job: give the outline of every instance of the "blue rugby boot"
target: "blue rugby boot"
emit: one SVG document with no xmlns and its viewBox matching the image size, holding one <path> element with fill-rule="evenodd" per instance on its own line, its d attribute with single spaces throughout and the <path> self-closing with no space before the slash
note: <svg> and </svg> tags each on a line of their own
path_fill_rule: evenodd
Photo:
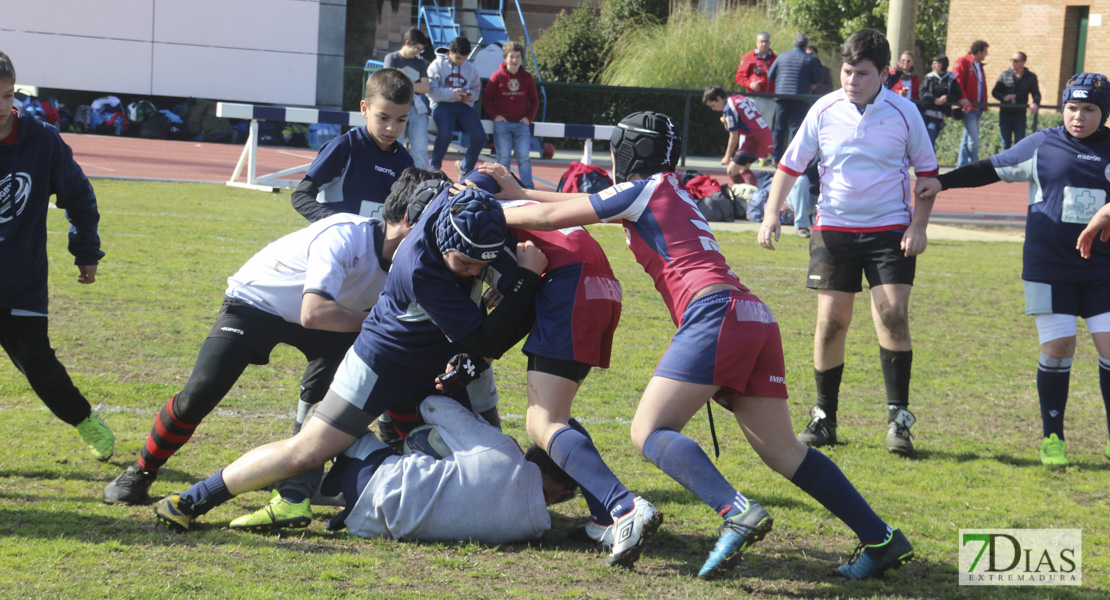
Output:
<svg viewBox="0 0 1110 600">
<path fill-rule="evenodd" d="M 837 572 L 850 579 L 862 579 L 877 576 L 890 569 L 897 569 L 911 561 L 914 557 L 914 549 L 900 530 L 894 529 L 885 541 L 879 544 L 867 545 L 862 543 L 858 545 L 848 563 L 840 566 Z"/>
<path fill-rule="evenodd" d="M 719 539 L 703 565 L 697 576 L 703 579 L 709 579 L 733 568 L 739 561 L 744 550 L 766 537 L 773 527 L 773 518 L 760 504 L 750 499 L 747 509 L 741 514 L 726 520 L 721 526 Z"/>
</svg>

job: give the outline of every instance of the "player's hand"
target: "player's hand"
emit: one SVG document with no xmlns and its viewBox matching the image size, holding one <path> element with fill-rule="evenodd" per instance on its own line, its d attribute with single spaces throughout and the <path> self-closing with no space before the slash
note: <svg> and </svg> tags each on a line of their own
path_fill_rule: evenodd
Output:
<svg viewBox="0 0 1110 600">
<path fill-rule="evenodd" d="M 720 164 L 723 165 L 727 165 L 731 163 L 731 157 L 729 156 L 725 156 L 720 160 Z"/>
<path fill-rule="evenodd" d="M 79 272 L 78 283 L 83 284 L 90 284 L 94 283 L 96 279 L 97 265 L 78 265 Z"/>
<path fill-rule="evenodd" d="M 492 310 L 498 306 L 503 298 L 503 294 L 493 287 L 489 287 L 483 295 L 482 299 L 483 303 L 487 310 Z"/>
<path fill-rule="evenodd" d="M 446 393 L 450 393 L 463 388 L 478 377 L 489 365 L 484 359 L 472 357 L 469 353 L 460 353 L 451 358 L 445 369 L 445 373 L 436 378 L 436 389 Z"/>
<path fill-rule="evenodd" d="M 517 243 L 516 258 L 518 267 L 526 269 L 540 275 L 543 273 L 547 266 L 548 260 L 544 253 L 530 240 Z"/>
<path fill-rule="evenodd" d="M 772 214 L 769 212 L 765 212 L 764 218 L 760 227 L 758 235 L 758 240 L 761 246 L 774 251 L 774 242 L 779 241 L 781 233 L 781 222 L 778 214 Z"/>
<path fill-rule="evenodd" d="M 914 196 L 926 201 L 935 199 L 937 194 L 942 191 L 942 185 L 936 178 L 930 177 L 921 177 L 916 180 L 914 191 Z"/>
<path fill-rule="evenodd" d="M 1107 242 L 1110 238 L 1110 204 L 1106 204 L 1097 212 L 1079 236 L 1076 247 L 1079 251 L 1082 257 L 1086 259 L 1090 258 L 1090 249 L 1096 235 L 1100 233 L 1099 238 L 1102 242 Z"/>
<path fill-rule="evenodd" d="M 483 162 L 478 164 L 477 169 L 480 173 L 488 175 L 494 179 L 501 189 L 498 193 L 494 194 L 495 198 L 505 200 L 514 200 L 525 199 L 526 195 L 520 184 L 507 167 L 498 163 Z"/>
<path fill-rule="evenodd" d="M 927 238 L 924 227 L 917 227 L 911 224 L 904 233 L 900 246 L 907 258 L 921 254 L 926 250 L 927 244 Z"/>
</svg>

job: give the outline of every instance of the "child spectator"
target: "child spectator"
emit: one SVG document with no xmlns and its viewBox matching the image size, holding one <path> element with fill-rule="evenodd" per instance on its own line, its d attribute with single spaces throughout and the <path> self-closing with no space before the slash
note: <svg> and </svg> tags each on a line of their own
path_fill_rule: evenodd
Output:
<svg viewBox="0 0 1110 600">
<path fill-rule="evenodd" d="M 414 89 L 412 80 L 399 69 L 383 68 L 371 74 L 366 83 L 364 99 L 360 103 L 360 111 L 367 121 L 366 128 L 354 128 L 324 145 L 291 198 L 292 206 L 309 221 L 314 222 L 338 213 L 349 213 L 369 217 L 380 217 L 384 201 L 402 172 L 414 164 L 413 159 L 398 141 L 405 129 L 413 100 Z"/>
<path fill-rule="evenodd" d="M 948 70 L 949 60 L 946 55 L 941 54 L 933 57 L 931 65 L 932 69 L 923 80 L 921 86 L 920 98 L 922 102 L 921 110 L 931 142 L 935 146 L 936 141 L 946 124 L 945 119 L 951 115 L 951 105 L 959 101 L 962 96 L 959 83 L 955 75 Z"/>
<path fill-rule="evenodd" d="M 510 153 L 515 153 L 520 177 L 526 188 L 534 188 L 531 170 L 530 154 L 532 137 L 529 124 L 533 122 L 538 110 L 538 95 L 534 78 L 523 67 L 523 46 L 520 42 L 510 41 L 503 46 L 505 60 L 497 71 L 492 74 L 483 95 L 483 106 L 487 115 L 493 120 L 495 152 L 499 164 L 510 167 Z"/>
<path fill-rule="evenodd" d="M 454 132 L 457 128 L 470 138 L 463 161 L 458 165 L 459 176 L 468 172 L 475 166 L 482 149 L 487 145 L 487 138 L 475 106 L 479 99 L 481 91 L 480 76 L 477 69 L 467 58 L 471 51 L 471 44 L 467 38 L 460 36 L 452 40 L 447 54 L 438 56 L 428 68 L 432 116 L 437 128 L 431 163 L 435 169 L 440 169 Z"/>
<path fill-rule="evenodd" d="M 78 284 L 95 283 L 98 262 L 103 256 L 97 231 L 99 215 L 94 191 L 57 129 L 13 108 L 16 76 L 12 60 L 0 51 L 0 175 L 0 259 L 0 343 L 16 367 L 24 374 L 32 388 L 56 417 L 73 426 L 98 460 L 108 460 L 114 451 L 114 435 L 72 382 L 65 368 L 58 360 L 48 338 L 48 291 L 47 217 L 51 194 L 69 222 L 69 250 L 79 271 Z"/>
<path fill-rule="evenodd" d="M 750 170 L 750 165 L 758 159 L 766 158 L 773 152 L 772 133 L 759 111 L 751 100 L 740 94 L 729 95 L 720 85 L 711 85 L 704 90 L 702 102 L 712 109 L 723 113 L 721 119 L 729 136 L 724 157 L 720 161 L 722 165 L 727 165 L 726 171 L 733 183 L 746 183 L 752 185 L 757 185 L 754 177 Z M 743 143 L 739 141 L 743 133 Z"/>
<path fill-rule="evenodd" d="M 926 249 L 925 231 L 933 202 L 919 200 L 914 211 L 911 207 L 909 168 L 913 166 L 919 178 L 935 175 L 939 167 L 918 109 L 909 99 L 891 92 L 881 85 L 890 59 L 890 47 L 883 33 L 865 28 L 851 35 L 842 48 L 841 90 L 822 97 L 811 109 L 785 153 L 774 179 L 759 234 L 760 245 L 772 250 L 780 232 L 779 212 L 790 188 L 815 157 L 819 159 L 821 194 L 812 235 L 807 286 L 818 293 L 814 364 L 817 398 L 811 421 L 798 438 L 809 446 L 836 444 L 836 418 L 846 339 L 856 294 L 862 290 L 862 274 L 866 274 L 871 294 L 873 319 L 879 340 L 879 356 L 886 389 L 887 422 L 886 448 L 893 453 L 910 456 L 914 450 L 909 430 L 915 418 L 908 410 L 910 377 L 913 353 L 908 320 L 908 302 L 915 276 L 916 256 Z"/>
<path fill-rule="evenodd" d="M 421 56 L 425 48 L 430 42 L 426 34 L 418 28 L 413 28 L 404 33 L 402 49 L 388 54 L 383 61 L 385 68 L 398 68 L 412 79 L 415 94 L 408 118 L 408 122 L 403 135 L 408 141 L 408 149 L 416 167 L 427 169 L 430 164 L 428 156 L 428 131 L 429 109 L 426 95 L 429 90 L 429 79 L 427 73 L 428 62 Z"/>
</svg>

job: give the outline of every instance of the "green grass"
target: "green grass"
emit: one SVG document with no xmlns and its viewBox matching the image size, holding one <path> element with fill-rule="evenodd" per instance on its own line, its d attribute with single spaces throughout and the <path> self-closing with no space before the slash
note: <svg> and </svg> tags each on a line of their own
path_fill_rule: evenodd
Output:
<svg viewBox="0 0 1110 600">
<path fill-rule="evenodd" d="M 703 504 L 635 454 L 628 440 L 627 422 L 674 328 L 658 296 L 625 247 L 619 227 L 593 227 L 625 288 L 626 301 L 612 368 L 589 376 L 574 411 L 587 424 L 613 469 L 633 491 L 653 500 L 667 518 L 634 572 L 606 571 L 596 550 L 566 536 L 589 515 L 581 498 L 553 510 L 553 530 L 536 543 L 499 546 L 365 540 L 322 529 L 336 509 L 322 506 L 310 528 L 282 535 L 253 535 L 226 530 L 227 521 L 266 502 L 264 493 L 247 494 L 212 512 L 194 532 L 180 536 L 156 525 L 148 507 L 107 506 L 98 501 L 102 487 L 135 458 L 157 411 L 183 383 L 218 309 L 226 277 L 266 243 L 305 224 L 288 205 L 288 197 L 203 185 L 97 181 L 105 259 L 93 286 L 77 286 L 60 211 L 51 212 L 51 338 L 78 385 L 101 409 L 118 438 L 117 455 L 106 464 L 92 460 L 73 431 L 51 416 L 9 362 L 0 367 L 0 594 L 15 598 L 726 598 L 866 597 L 871 598 L 1103 598 L 1110 589 L 1109 463 L 1101 456 L 1107 435 L 1093 347 L 1084 339 L 1077 352 L 1068 415 L 1069 469 L 1048 472 L 1036 459 L 1039 424 L 1034 382 L 1038 343 L 1032 322 L 1023 315 L 1019 244 L 934 241 L 920 260 L 911 311 L 916 360 L 911 394 L 918 456 L 907 461 L 887 454 L 882 446 L 886 409 L 867 297 L 860 295 L 848 344 L 839 435 L 845 443 L 828 451 L 881 516 L 908 533 L 919 559 L 879 581 L 847 582 L 830 575 L 856 545 L 850 531 L 802 492 L 762 465 L 721 409 L 715 412 L 722 453 L 717 464 L 728 479 L 775 514 L 776 527 L 732 576 L 708 584 L 692 577 L 711 547 L 719 521 Z M 151 491 L 157 495 L 175 492 L 214 472 L 252 446 L 287 436 L 304 359 L 291 348 L 278 348 L 268 366 L 252 367 L 185 448 L 169 463 Z M 956 585 L 959 528 L 1083 528 L 1085 585 L 1078 589 L 961 588 Z M 802 240 L 788 235 L 773 253 L 759 248 L 754 233 L 719 233 L 723 251 L 743 281 L 771 306 L 781 323 L 795 429 L 802 427 L 813 398 L 811 355 L 815 297 L 803 287 L 807 252 Z M 523 359 L 514 351 L 497 366 L 506 431 L 523 442 Z M 699 414 L 685 431 L 711 450 L 707 421 Z"/>
</svg>

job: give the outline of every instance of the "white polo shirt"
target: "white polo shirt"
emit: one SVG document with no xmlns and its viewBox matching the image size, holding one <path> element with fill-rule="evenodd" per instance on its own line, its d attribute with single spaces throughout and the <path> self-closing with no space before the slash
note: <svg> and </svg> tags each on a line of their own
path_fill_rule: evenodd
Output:
<svg viewBox="0 0 1110 600">
<path fill-rule="evenodd" d="M 814 157 L 818 157 L 821 190 L 814 230 L 862 232 L 905 229 L 912 218 L 912 186 L 909 170 L 912 165 L 917 177 L 934 176 L 938 171 L 937 160 L 920 112 L 912 101 L 881 87 L 878 96 L 862 113 L 845 95 L 843 90 L 837 90 L 819 99 L 810 109 L 802 125 L 780 161 L 778 169 L 798 177 Z"/>
<path fill-rule="evenodd" d="M 272 243 L 255 255 L 229 279 L 226 295 L 246 302 L 262 311 L 282 317 L 287 322 L 299 324 L 302 297 L 305 292 L 316 292 L 350 310 L 368 311 L 376 302 L 383 288 L 390 264 L 382 261 L 379 255 L 384 235 L 379 229 L 382 221 L 345 213 L 339 213 L 316 222 L 305 228 L 287 235 Z"/>
</svg>

